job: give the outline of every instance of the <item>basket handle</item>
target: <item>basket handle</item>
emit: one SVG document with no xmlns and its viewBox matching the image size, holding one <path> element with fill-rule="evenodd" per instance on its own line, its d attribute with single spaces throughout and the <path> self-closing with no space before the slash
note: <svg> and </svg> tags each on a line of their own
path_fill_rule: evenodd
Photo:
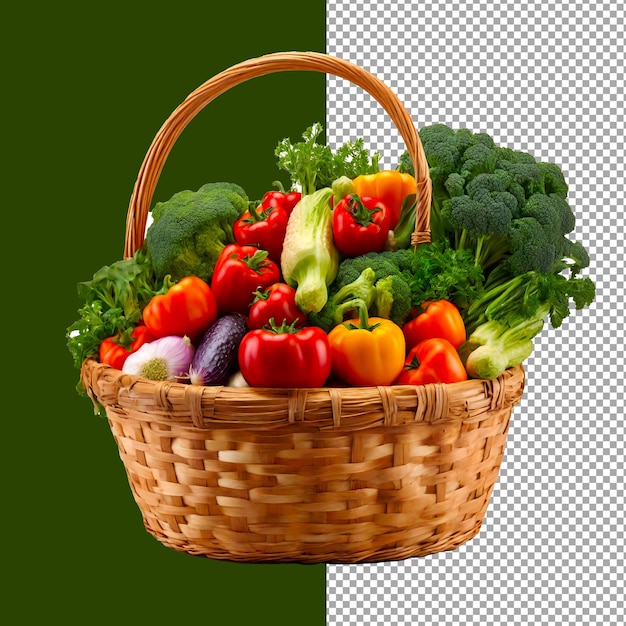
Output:
<svg viewBox="0 0 626 626">
<path fill-rule="evenodd" d="M 231 88 L 250 79 L 272 73 L 297 70 L 325 72 L 346 79 L 368 92 L 383 108 L 394 123 L 404 141 L 415 168 L 417 201 L 415 230 L 412 236 L 412 243 L 416 245 L 430 241 L 430 208 L 432 191 L 428 165 L 417 131 L 410 115 L 395 94 L 380 80 L 364 69 L 347 61 L 323 53 L 311 52 L 282 52 L 269 54 L 241 62 L 219 73 L 192 92 L 173 112 L 161 127 L 150 146 L 142 164 L 132 194 L 127 216 L 124 257 L 129 259 L 143 244 L 148 214 L 155 189 L 166 159 L 175 142 L 189 122 L 211 101 Z"/>
</svg>

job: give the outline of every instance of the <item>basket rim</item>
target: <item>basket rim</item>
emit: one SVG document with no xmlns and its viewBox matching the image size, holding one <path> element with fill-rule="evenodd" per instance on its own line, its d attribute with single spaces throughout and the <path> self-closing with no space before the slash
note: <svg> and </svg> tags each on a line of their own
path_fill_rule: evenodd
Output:
<svg viewBox="0 0 626 626">
<path fill-rule="evenodd" d="M 254 387 L 202 386 L 173 381 L 152 381 L 120 371 L 92 359 L 86 359 L 81 370 L 81 382 L 97 411 L 103 408 L 130 410 L 144 419 L 166 424 L 201 428 L 236 427 L 276 428 L 286 426 L 342 429 L 358 429 L 376 426 L 394 426 L 419 422 L 428 423 L 451 421 L 480 421 L 488 411 L 514 406 L 521 400 L 526 382 L 524 367 L 520 365 L 509 369 L 494 380 L 475 379 L 454 383 L 431 383 L 424 385 L 394 385 L 371 387 L 262 388 Z"/>
</svg>

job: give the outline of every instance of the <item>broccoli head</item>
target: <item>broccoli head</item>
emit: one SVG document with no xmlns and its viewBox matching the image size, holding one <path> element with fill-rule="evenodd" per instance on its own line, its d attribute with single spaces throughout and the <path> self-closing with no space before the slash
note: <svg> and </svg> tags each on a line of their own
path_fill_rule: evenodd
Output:
<svg viewBox="0 0 626 626">
<path fill-rule="evenodd" d="M 443 184 L 448 175 L 456 170 L 461 153 L 457 144 L 456 131 L 444 124 L 434 124 L 420 129 L 418 134 L 429 164 L 431 178 L 435 187 L 439 184 Z"/>
<path fill-rule="evenodd" d="M 338 289 L 350 284 L 358 278 L 363 270 L 370 268 L 374 271 L 375 280 L 379 280 L 395 274 L 399 274 L 405 270 L 410 270 L 413 262 L 414 255 L 412 250 L 402 248 L 396 251 L 370 252 L 345 259 L 340 264 L 333 285 Z"/>
<path fill-rule="evenodd" d="M 309 314 L 309 322 L 328 331 L 341 322 L 347 315 L 357 313 L 364 307 L 372 314 L 389 319 L 400 324 L 408 317 L 412 307 L 412 293 L 410 281 L 415 255 L 412 250 L 401 249 L 396 251 L 373 252 L 355 257 L 346 258 L 340 263 L 336 277 L 330 286 L 328 301 L 321 311 Z"/>
<path fill-rule="evenodd" d="M 174 282 L 188 275 L 195 275 L 207 281 L 211 278 L 216 261 L 225 245 L 234 242 L 232 227 L 234 223 L 246 210 L 248 203 L 247 195 L 241 187 L 233 183 L 216 182 L 206 184 L 196 191 L 185 190 L 174 194 L 168 201 L 157 203 L 152 210 L 153 222 L 146 232 L 146 244 L 155 273 L 160 279 L 169 274 Z"/>
</svg>

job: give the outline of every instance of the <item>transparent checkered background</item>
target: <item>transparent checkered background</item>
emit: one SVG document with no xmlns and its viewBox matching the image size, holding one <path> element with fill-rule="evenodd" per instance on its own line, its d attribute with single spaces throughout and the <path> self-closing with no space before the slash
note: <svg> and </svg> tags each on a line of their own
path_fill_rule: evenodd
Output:
<svg viewBox="0 0 626 626">
<path fill-rule="evenodd" d="M 624 315 L 624 10 L 620 3 L 603 2 L 590 6 L 582 2 L 472 2 L 398 3 L 391 0 L 327 0 L 327 52 L 359 64 L 386 82 L 404 102 L 418 126 L 438 122 L 490 133 L 499 144 L 530 152 L 538 158 L 559 163 L 570 185 L 570 201 L 578 220 L 573 236 L 586 244 L 593 261 L 587 273 L 597 284 L 597 299 L 591 308 L 573 314 L 560 329 L 547 328 L 535 340 L 535 352 L 526 364 L 529 386 L 514 413 L 501 475 L 479 536 L 455 551 L 400 562 L 327 567 L 327 621 L 328 625 L 371 624 L 483 624 L 624 624 Z M 378 104 L 351 83 L 329 76 L 327 86 L 327 136 L 332 145 L 364 135 L 369 147 L 383 152 L 383 167 L 394 167 L 404 147 L 397 132 Z"/>
</svg>

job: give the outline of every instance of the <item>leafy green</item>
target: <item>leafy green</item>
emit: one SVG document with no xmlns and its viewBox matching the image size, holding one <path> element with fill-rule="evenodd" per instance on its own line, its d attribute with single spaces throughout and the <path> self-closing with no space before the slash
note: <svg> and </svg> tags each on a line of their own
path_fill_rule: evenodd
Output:
<svg viewBox="0 0 626 626">
<path fill-rule="evenodd" d="M 119 344 L 128 348 L 131 342 L 130 333 L 140 322 L 143 309 L 152 297 L 172 284 L 168 276 L 165 280 L 158 280 L 150 264 L 149 256 L 144 249 L 140 249 L 132 258 L 117 261 L 96 271 L 92 279 L 78 284 L 78 295 L 83 304 L 78 311 L 79 317 L 66 331 L 67 346 L 72 356 L 75 368 L 80 369 L 84 361 L 98 354 L 100 343 L 106 338 L 117 335 Z"/>
<path fill-rule="evenodd" d="M 558 273 L 529 272 L 508 279 L 501 271 L 497 280 L 492 273 L 481 296 L 471 304 L 464 319 L 469 339 L 458 349 L 469 375 L 478 378 L 496 378 L 506 369 L 519 364 L 531 354 L 533 349 L 532 339 L 544 328 L 544 318 L 548 317 L 553 328 L 558 328 L 570 313 L 570 302 L 579 310 L 591 304 L 595 297 L 595 286 L 591 279 L 574 276 L 568 277 Z"/>
<path fill-rule="evenodd" d="M 470 304 L 476 300 L 482 292 L 484 279 L 482 269 L 474 263 L 474 255 L 466 249 L 456 250 L 443 240 L 427 244 L 418 245 L 415 251 L 412 265 L 410 282 L 414 307 L 420 307 L 423 302 L 434 301 L 444 299 L 454 303 L 460 311 L 466 310 Z"/>
</svg>

